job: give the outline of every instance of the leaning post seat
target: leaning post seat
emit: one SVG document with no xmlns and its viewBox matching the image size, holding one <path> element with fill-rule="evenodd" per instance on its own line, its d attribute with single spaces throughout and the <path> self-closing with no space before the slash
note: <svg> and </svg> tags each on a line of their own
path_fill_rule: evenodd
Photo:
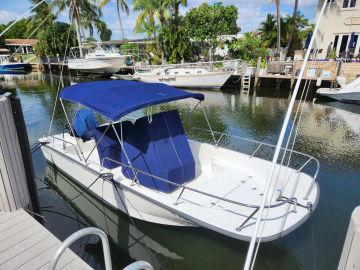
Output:
<svg viewBox="0 0 360 270">
<path fill-rule="evenodd" d="M 151 121 L 147 116 L 137 119 L 132 129 L 124 141 L 124 150 L 121 154 L 121 162 L 127 164 L 129 159 L 134 168 L 178 184 L 182 184 L 195 178 L 195 162 L 177 110 L 164 112 L 153 115 Z M 137 177 L 141 185 L 164 192 L 171 192 L 178 188 L 177 186 L 167 182 L 162 181 L 151 176 L 138 172 Z M 130 179 L 134 179 L 134 174 L 131 168 L 122 166 L 122 171 L 125 176 Z"/>
<path fill-rule="evenodd" d="M 80 109 L 82 110 L 78 110 L 74 118 L 73 129 L 76 137 L 83 139 L 85 141 L 90 139 L 93 135 L 93 130 L 99 126 L 96 118 L 93 112 L 89 109 Z"/>
<path fill-rule="evenodd" d="M 113 169 L 120 166 L 120 164 L 107 159 L 103 160 L 106 157 L 120 162 L 121 152 L 121 146 L 115 133 L 113 128 L 110 126 L 108 129 L 108 125 L 104 125 L 98 127 L 94 129 L 94 136 L 97 146 L 98 153 L 100 162 L 104 167 L 109 169 Z M 132 129 L 133 125 L 131 121 L 124 121 L 119 123 L 114 124 L 114 126 L 120 138 L 121 138 L 121 124 L 122 126 L 122 135 L 124 140 L 131 129 Z M 107 128 L 106 134 L 104 133 Z"/>
</svg>

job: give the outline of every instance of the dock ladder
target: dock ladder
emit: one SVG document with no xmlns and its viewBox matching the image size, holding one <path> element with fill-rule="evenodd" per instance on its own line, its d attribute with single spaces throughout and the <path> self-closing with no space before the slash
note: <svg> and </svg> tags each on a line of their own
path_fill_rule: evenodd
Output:
<svg viewBox="0 0 360 270">
<path fill-rule="evenodd" d="M 248 91 L 250 91 L 251 83 L 251 75 L 243 75 L 242 77 L 241 86 L 241 90 Z"/>
</svg>

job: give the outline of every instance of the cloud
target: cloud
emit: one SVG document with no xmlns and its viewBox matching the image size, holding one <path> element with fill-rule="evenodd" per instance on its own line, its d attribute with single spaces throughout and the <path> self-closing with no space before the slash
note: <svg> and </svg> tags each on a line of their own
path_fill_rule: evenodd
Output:
<svg viewBox="0 0 360 270">
<path fill-rule="evenodd" d="M 7 23 L 12 20 L 15 20 L 21 16 L 22 14 L 13 11 L 7 10 L 0 10 L 0 23 Z"/>
</svg>

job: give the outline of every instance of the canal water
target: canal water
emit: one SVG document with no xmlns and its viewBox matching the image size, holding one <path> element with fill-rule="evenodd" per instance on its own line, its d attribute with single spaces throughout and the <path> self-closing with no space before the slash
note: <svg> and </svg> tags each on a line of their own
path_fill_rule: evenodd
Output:
<svg viewBox="0 0 360 270">
<path fill-rule="evenodd" d="M 311 97 L 306 103 L 295 149 L 314 156 L 319 159 L 321 168 L 318 178 L 321 191 L 319 204 L 311 218 L 295 231 L 279 240 L 261 245 L 255 269 L 336 269 L 340 256 L 351 212 L 360 202 L 360 106 L 339 104 L 335 102 L 327 103 L 313 103 Z M 130 222 L 127 216 L 107 207 L 102 201 L 83 191 L 65 174 L 45 162 L 41 152 L 37 151 L 33 157 L 36 169 L 38 192 L 42 213 L 45 217 L 44 225 L 59 238 L 63 240 L 72 233 L 86 226 L 97 226 L 104 230 L 111 238 L 111 249 L 114 269 L 119 269 L 136 260 L 146 260 L 159 269 L 242 269 L 248 246 L 247 242 L 234 240 L 204 229 L 196 228 L 179 228 L 162 226 L 139 221 Z M 289 101 L 289 91 L 285 89 L 262 88 L 247 94 L 231 88 L 224 91 L 201 91 L 205 96 L 205 107 L 214 130 L 270 143 L 276 142 Z M 49 125 L 59 83 L 59 77 L 55 75 L 32 74 L 24 76 L 0 76 L 0 88 L 15 93 L 21 99 L 30 143 L 35 144 L 37 139 L 48 132 Z M 103 269 L 103 264 L 101 244 L 96 237 L 87 237 L 76 243 L 71 248 L 95 269 Z M 182 101 L 171 105 L 164 105 L 165 109 L 176 107 L 185 121 L 184 125 L 186 130 L 191 132 L 193 126 L 205 127 L 205 119 L 197 112 L 189 116 L 191 105 L 190 101 Z M 59 106 L 55 109 L 53 133 L 62 133 L 66 121 Z M 62 80 L 65 86 L 75 82 L 90 80 L 90 78 L 72 78 L 66 77 Z M 195 135 L 209 141 L 209 135 L 198 131 Z M 70 104 L 65 104 L 70 112 L 76 109 Z"/>
</svg>

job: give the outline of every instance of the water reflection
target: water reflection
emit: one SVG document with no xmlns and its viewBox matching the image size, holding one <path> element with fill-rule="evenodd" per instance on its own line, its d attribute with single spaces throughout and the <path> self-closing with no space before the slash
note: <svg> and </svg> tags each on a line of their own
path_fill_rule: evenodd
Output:
<svg viewBox="0 0 360 270">
<path fill-rule="evenodd" d="M 294 232 L 280 240 L 261 246 L 256 269 L 336 269 L 340 256 L 351 212 L 360 202 L 360 158 L 359 129 L 360 106 L 336 103 L 316 104 L 306 102 L 295 149 L 312 155 L 319 159 L 321 167 L 318 179 L 321 191 L 319 204 L 312 217 Z M 247 243 L 233 240 L 201 229 L 172 228 L 140 222 L 136 224 L 139 230 L 132 227 L 126 216 L 108 209 L 100 211 L 103 205 L 86 193 L 79 207 L 77 200 L 70 210 L 75 213 L 73 217 L 88 225 L 95 223 L 109 233 L 114 240 L 113 252 L 117 265 L 123 266 L 133 260 L 143 258 L 155 262 L 143 244 L 135 239 L 144 238 L 158 261 L 165 269 L 237 269 L 242 267 L 247 248 Z M 268 89 L 258 89 L 254 94 L 230 93 L 216 91 L 202 91 L 205 95 L 204 106 L 214 130 L 272 143 L 276 142 L 289 100 L 289 91 L 275 92 Z M 21 100 L 30 141 L 33 144 L 43 133 L 47 133 L 60 79 L 57 75 L 48 76 L 40 74 L 0 77 L 0 84 L 7 91 L 14 92 Z M 196 103 L 189 100 L 162 105 L 157 109 L 179 109 L 186 131 L 190 133 L 193 127 L 208 128 L 205 119 L 200 109 L 188 114 Z M 55 213 L 48 217 L 46 225 L 58 236 L 62 239 L 78 229 L 78 223 Z M 61 133 L 66 121 L 59 105 L 55 111 L 55 117 L 53 133 Z M 51 204 L 56 198 L 56 193 L 51 189 L 43 189 L 40 195 L 40 203 L 44 206 Z M 45 164 L 41 153 L 35 153 L 35 164 L 38 178 L 45 174 Z M 63 82 L 65 86 L 78 81 L 91 80 L 91 78 L 74 78 L 64 77 Z M 91 255 L 95 268 L 101 269 L 101 252 L 95 256 Z M 50 175 L 59 182 L 65 183 L 65 176 L 55 171 Z M 196 136 L 208 141 L 212 140 L 211 134 L 197 131 Z M 77 107 L 67 102 L 65 105 L 71 116 Z M 224 144 L 236 144 L 238 142 L 225 138 Z M 67 190 L 74 185 L 70 179 L 66 179 Z M 104 211 L 108 217 L 104 218 Z"/>
</svg>

